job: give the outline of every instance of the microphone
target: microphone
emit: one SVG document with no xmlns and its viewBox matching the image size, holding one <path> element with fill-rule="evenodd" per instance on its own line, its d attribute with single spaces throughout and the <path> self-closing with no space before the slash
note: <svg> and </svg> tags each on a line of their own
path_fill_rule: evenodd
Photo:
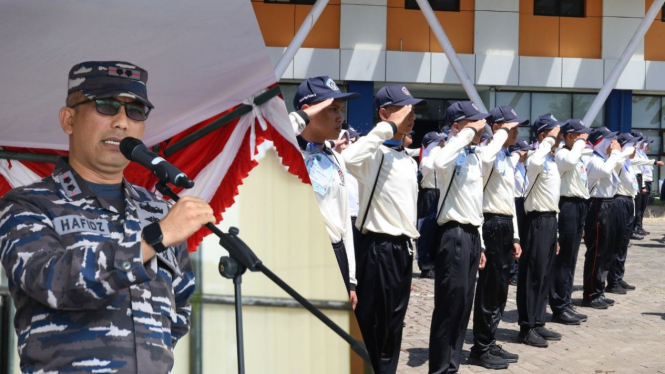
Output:
<svg viewBox="0 0 665 374">
<path fill-rule="evenodd" d="M 131 137 L 126 137 L 120 143 L 119 147 L 121 152 L 128 160 L 133 161 L 145 167 L 153 172 L 161 181 L 170 183 L 177 187 L 190 188 L 194 187 L 194 182 L 188 178 L 186 174 L 181 171 L 176 167 L 161 157 L 149 150 L 142 141 Z"/>
</svg>

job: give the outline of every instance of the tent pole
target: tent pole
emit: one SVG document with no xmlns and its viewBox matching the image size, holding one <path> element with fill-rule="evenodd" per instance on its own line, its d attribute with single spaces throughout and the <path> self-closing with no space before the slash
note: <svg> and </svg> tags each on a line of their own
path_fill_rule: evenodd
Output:
<svg viewBox="0 0 665 374">
<path fill-rule="evenodd" d="M 438 41 L 445 53 L 454 71 L 471 101 L 473 101 L 481 112 L 487 113 L 487 110 L 467 72 L 464 68 L 449 39 L 446 34 L 427 0 L 416 0 L 423 14 L 427 20 Z"/>
<path fill-rule="evenodd" d="M 658 12 L 663 6 L 665 0 L 655 0 L 646 14 L 626 48 L 598 94 L 594 100 L 585 116 L 584 115 L 583 121 L 586 126 L 590 126 L 597 116 L 609 95 L 616 85 L 620 77 L 634 53 L 640 41 L 642 41 L 646 33 L 656 17 Z"/>
<path fill-rule="evenodd" d="M 299 49 L 321 14 L 328 2 L 328 0 L 317 0 L 292 40 L 275 67 L 275 74 L 278 81 L 280 80 L 294 56 Z"/>
</svg>

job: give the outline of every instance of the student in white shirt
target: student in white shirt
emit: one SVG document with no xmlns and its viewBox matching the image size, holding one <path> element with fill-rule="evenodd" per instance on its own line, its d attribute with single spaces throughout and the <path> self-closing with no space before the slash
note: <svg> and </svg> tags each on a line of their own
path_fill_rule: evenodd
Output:
<svg viewBox="0 0 665 374">
<path fill-rule="evenodd" d="M 512 261 L 521 255 L 521 250 L 514 196 L 515 186 L 515 164 L 507 148 L 515 144 L 518 134 L 518 126 L 530 122 L 526 119 L 519 118 L 512 107 L 503 106 L 490 110 L 494 136 L 483 149 L 482 155 L 483 193 L 483 210 L 484 220 L 482 231 L 485 248 L 486 266 L 479 274 L 474 304 L 473 323 L 474 346 L 470 350 L 469 363 L 492 369 L 507 368 L 509 363 L 516 363 L 520 356 L 505 351 L 501 346 L 496 344 L 495 335 L 506 305 Z"/>
<path fill-rule="evenodd" d="M 509 147 L 512 162 L 515 166 L 515 206 L 518 228 L 518 233 L 520 238 L 524 238 L 526 234 L 526 213 L 524 207 L 524 200 L 528 187 L 528 182 L 526 178 L 526 170 L 524 165 L 529 154 L 534 151 L 534 148 L 524 140 L 517 140 L 515 145 Z M 516 286 L 518 274 L 518 259 L 514 259 L 511 265 L 510 274 L 510 285 Z"/>
<path fill-rule="evenodd" d="M 420 166 L 421 181 L 418 193 L 417 208 L 417 215 L 419 222 L 418 228 L 420 235 L 417 242 L 417 262 L 418 266 L 421 271 L 421 278 L 425 278 L 434 279 L 434 256 L 438 248 L 435 232 L 425 221 L 428 216 L 436 215 L 437 204 L 439 200 L 439 179 L 436 172 L 433 168 L 432 150 L 443 146 L 446 138 L 445 134 L 433 131 L 428 133 L 423 137 L 422 144 L 422 152 Z"/>
<path fill-rule="evenodd" d="M 341 273 L 350 296 L 350 301 L 354 309 L 357 303 L 355 252 L 346 185 L 346 169 L 343 158 L 331 148 L 328 139 L 337 139 L 342 129 L 344 101 L 360 97 L 358 93 L 342 93 L 337 87 L 334 81 L 327 76 L 310 78 L 301 83 L 294 98 L 294 106 L 296 111 L 289 114 L 300 147 L 323 219 L 326 226 Z"/>
<path fill-rule="evenodd" d="M 520 326 L 518 341 L 536 347 L 548 347 L 548 340 L 561 340 L 561 334 L 552 331 L 545 327 L 545 313 L 548 293 L 551 286 L 551 274 L 554 258 L 558 252 L 557 233 L 557 219 L 561 180 L 558 168 L 552 153 L 559 142 L 558 136 L 562 123 L 557 121 L 551 113 L 539 117 L 533 124 L 533 131 L 539 142 L 538 148 L 526 161 L 527 178 L 529 182 L 529 188 L 525 197 L 525 210 L 527 214 L 527 233 L 522 242 L 523 252 L 519 262 L 517 294 L 518 322 Z"/>
<path fill-rule="evenodd" d="M 622 148 L 622 152 L 628 152 L 631 154 L 618 161 L 621 165 L 621 169 L 618 173 L 619 182 L 614 200 L 614 211 L 617 223 L 616 227 L 618 239 L 611 257 L 607 280 L 606 292 L 618 294 L 627 294 L 627 289 L 622 286 L 622 282 L 629 288 L 629 284 L 623 280 L 625 273 L 625 264 L 627 256 L 627 251 L 633 227 L 635 215 L 635 210 L 634 197 L 640 192 L 638 182 L 631 162 L 634 158 L 637 151 L 635 147 L 638 139 L 627 133 L 623 133 L 618 136 L 617 140 Z"/>
<path fill-rule="evenodd" d="M 457 372 L 462 359 L 462 348 L 471 310 L 477 273 L 485 264 L 485 258 L 482 252 L 484 247 L 480 233 L 482 222 L 482 196 L 481 155 L 475 152 L 480 149 L 471 144 L 477 144 L 486 124 L 487 113 L 481 113 L 472 102 L 462 101 L 454 104 L 447 109 L 444 118 L 456 134 L 448 140 L 445 146 L 432 155 L 434 168 L 440 180 L 439 184 L 440 196 L 438 206 L 439 246 L 435 261 L 435 305 L 432 317 L 429 352 L 429 373 Z M 503 141 L 496 146 L 495 154 L 499 151 Z"/>
<path fill-rule="evenodd" d="M 549 304 L 553 314 L 553 322 L 571 325 L 578 325 L 587 320 L 587 316 L 577 312 L 572 305 L 572 295 L 575 270 L 587 213 L 589 196 L 586 169 L 581 157 L 585 154 L 590 153 L 586 148 L 586 140 L 591 129 L 578 119 L 569 119 L 562 127 L 560 132 L 565 145 L 556 151 L 555 162 L 561 176 L 561 182 L 558 223 L 560 253 L 556 256 L 552 272 L 552 285 L 549 291 Z"/>
<path fill-rule="evenodd" d="M 593 154 L 586 165 L 590 198 L 590 205 L 586 220 L 584 241 L 587 248 L 584 263 L 583 306 L 598 309 L 605 309 L 614 304 L 614 300 L 605 298 L 604 291 L 611 258 L 618 237 L 617 232 L 613 200 L 616 193 L 619 180 L 618 173 L 621 168 L 621 147 L 616 139 L 617 134 L 604 127 L 592 130 L 587 141 L 593 146 Z"/>
<path fill-rule="evenodd" d="M 375 374 L 395 373 L 397 369 L 404 319 L 409 300 L 412 277 L 412 262 L 411 241 L 419 236 L 416 226 L 417 164 L 405 151 L 402 145 L 403 136 L 412 131 L 415 119 L 412 106 L 426 103 L 421 99 L 413 98 L 405 86 L 392 85 L 381 88 L 375 96 L 374 105 L 382 121 L 376 125 L 372 131 L 347 148 L 342 155 L 348 169 L 358 180 L 360 203 L 360 210 L 356 226 L 363 235 L 356 250 L 358 282 L 357 292 L 359 300 L 356 310 L 356 315 Z"/>
</svg>

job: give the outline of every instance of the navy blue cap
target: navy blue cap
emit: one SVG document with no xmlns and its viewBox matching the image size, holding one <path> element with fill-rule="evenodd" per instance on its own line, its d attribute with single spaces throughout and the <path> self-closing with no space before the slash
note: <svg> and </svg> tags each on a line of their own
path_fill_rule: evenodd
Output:
<svg viewBox="0 0 665 374">
<path fill-rule="evenodd" d="M 525 125 L 529 123 L 528 119 L 519 118 L 513 108 L 509 106 L 501 106 L 496 108 L 495 108 L 490 111 L 491 116 L 491 124 L 495 124 L 512 123 L 516 122 L 520 125 Z"/>
<path fill-rule="evenodd" d="M 605 127 L 602 127 L 592 130 L 587 140 L 590 144 L 595 145 L 599 142 L 604 139 L 612 139 L 616 138 L 619 133 L 611 131 Z"/>
<path fill-rule="evenodd" d="M 444 123 L 447 125 L 451 125 L 454 123 L 464 120 L 476 121 L 490 117 L 490 114 L 486 113 L 481 113 L 475 103 L 468 101 L 458 101 L 447 108 L 444 117 Z"/>
<path fill-rule="evenodd" d="M 644 136 L 642 132 L 636 131 L 631 133 L 632 136 L 638 138 L 638 142 L 639 141 L 644 139 Z"/>
<path fill-rule="evenodd" d="M 89 61 L 77 64 L 72 67 L 69 73 L 68 90 L 68 96 L 74 92 L 81 91 L 83 95 L 90 99 L 101 99 L 115 97 L 126 97 L 135 99 L 149 107 L 154 108 L 153 104 L 148 100 L 147 91 L 147 85 L 148 75 L 147 71 L 129 62 L 115 61 Z"/>
<path fill-rule="evenodd" d="M 345 93 L 341 92 L 334 81 L 327 76 L 320 76 L 318 77 L 309 78 L 300 84 L 293 100 L 293 105 L 296 110 L 300 110 L 304 104 L 310 104 L 323 101 L 331 98 L 336 99 L 345 100 L 343 101 L 359 98 L 361 94 L 355 93 Z"/>
<path fill-rule="evenodd" d="M 585 126 L 582 120 L 578 119 L 570 119 L 564 123 L 565 124 L 561 127 L 561 131 L 563 134 L 576 133 L 589 133 L 593 130 L 589 127 Z"/>
<path fill-rule="evenodd" d="M 396 84 L 382 87 L 375 96 L 374 103 L 374 108 L 377 112 L 381 108 L 393 105 L 400 106 L 413 105 L 413 106 L 426 104 L 427 101 L 423 99 L 415 98 L 411 95 L 408 89 L 404 85 Z"/>
<path fill-rule="evenodd" d="M 447 136 L 448 136 L 451 130 L 451 128 L 448 124 L 447 126 L 444 126 L 441 130 L 441 132 Z"/>
<path fill-rule="evenodd" d="M 647 136 L 643 138 L 644 142 L 645 142 L 649 144 L 653 143 L 654 141 L 655 140 L 651 139 Z"/>
<path fill-rule="evenodd" d="M 437 143 L 447 138 L 447 135 L 443 133 L 440 133 L 433 131 L 426 133 L 423 138 L 421 143 L 423 147 L 426 147 L 431 144 L 435 142 Z"/>
<path fill-rule="evenodd" d="M 480 139 L 480 142 L 483 142 L 488 140 L 492 138 L 492 136 L 486 132 L 482 132 Z"/>
<path fill-rule="evenodd" d="M 536 136 L 542 132 L 548 130 L 555 128 L 556 126 L 560 126 L 564 124 L 563 122 L 559 122 L 550 112 L 546 114 L 542 115 L 535 120 L 532 126 L 532 130 Z"/>
<path fill-rule="evenodd" d="M 347 131 L 348 131 L 349 135 L 350 138 L 354 138 L 359 136 L 359 134 L 353 127 L 349 127 Z"/>
<path fill-rule="evenodd" d="M 639 137 L 634 136 L 630 133 L 621 133 L 617 138 L 617 140 L 622 147 L 629 143 L 636 141 L 638 141 Z"/>
<path fill-rule="evenodd" d="M 524 140 L 518 139 L 514 145 L 509 146 L 509 152 L 512 153 L 516 151 L 529 151 L 534 150 L 534 148 Z"/>
</svg>

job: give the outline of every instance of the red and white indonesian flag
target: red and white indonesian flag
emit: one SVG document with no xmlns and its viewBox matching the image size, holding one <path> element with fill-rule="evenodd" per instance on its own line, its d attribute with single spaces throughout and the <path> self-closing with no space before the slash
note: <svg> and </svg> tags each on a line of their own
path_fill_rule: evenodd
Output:
<svg viewBox="0 0 665 374">
<path fill-rule="evenodd" d="M 276 80 L 250 1 L 244 0 L 143 0 L 139 1 L 119 0 L 97 1 L 75 0 L 0 0 L 0 142 L 0 148 L 13 151 L 66 154 L 69 139 L 59 126 L 58 111 L 66 103 L 68 71 L 76 63 L 93 60 L 114 60 L 134 63 L 148 71 L 148 97 L 155 107 L 146 123 L 144 143 L 149 146 L 160 144 L 161 150 L 241 105 L 253 105 L 252 98 L 275 84 Z M 266 140 L 272 141 L 288 170 L 307 181 L 306 173 L 281 97 L 276 97 L 261 106 L 254 105 L 252 111 L 166 158 L 190 176 L 197 183 L 193 190 L 179 193 L 202 197 L 211 203 L 220 221 L 224 210 L 232 205 L 238 186 L 255 165 L 256 147 Z M 0 196 L 10 188 L 30 183 L 50 173 L 54 164 L 0 160 Z M 156 180 L 149 172 L 132 163 L 125 174 L 130 181 L 152 189 Z M 203 230 L 188 242 L 193 250 L 207 232 Z"/>
</svg>

